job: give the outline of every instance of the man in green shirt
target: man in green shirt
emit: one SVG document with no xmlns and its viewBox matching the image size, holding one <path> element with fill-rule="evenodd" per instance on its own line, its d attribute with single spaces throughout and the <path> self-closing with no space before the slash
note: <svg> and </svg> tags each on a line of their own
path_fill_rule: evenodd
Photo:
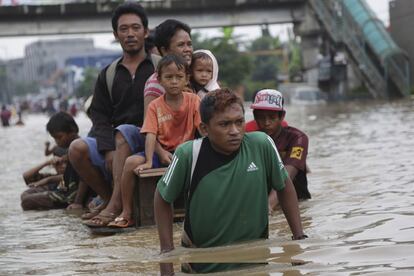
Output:
<svg viewBox="0 0 414 276">
<path fill-rule="evenodd" d="M 268 238 L 268 210 L 267 197 L 271 189 L 276 190 L 280 203 L 293 234 L 293 239 L 301 239 L 307 237 L 303 233 L 295 189 L 286 171 L 273 141 L 268 135 L 258 132 L 245 134 L 244 108 L 240 99 L 228 89 L 219 89 L 207 94 L 200 104 L 200 113 L 202 121 L 200 128 L 206 138 L 186 142 L 177 148 L 167 172 L 158 183 L 154 199 L 155 216 L 160 240 L 161 253 L 174 250 L 172 228 L 172 203 L 182 194 L 186 194 L 186 216 L 184 226 L 183 245 L 202 248 L 226 245 L 244 241 Z M 214 272 L 236 268 L 240 264 L 190 264 L 189 268 L 191 272 Z M 161 264 L 161 275 L 173 274 L 172 264 Z"/>
</svg>

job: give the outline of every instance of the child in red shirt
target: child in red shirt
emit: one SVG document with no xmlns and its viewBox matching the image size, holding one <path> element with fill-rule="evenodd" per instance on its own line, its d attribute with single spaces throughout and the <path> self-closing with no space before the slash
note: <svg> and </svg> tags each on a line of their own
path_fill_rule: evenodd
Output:
<svg viewBox="0 0 414 276">
<path fill-rule="evenodd" d="M 252 106 L 253 114 L 259 130 L 264 132 L 270 136 L 274 141 L 280 156 L 291 179 L 293 181 L 298 199 L 309 199 L 311 196 L 308 189 L 306 160 L 308 151 L 308 138 L 306 134 L 300 130 L 291 126 L 284 126 L 283 123 L 286 112 L 284 108 L 284 100 L 282 95 L 279 91 L 271 89 L 262 89 L 256 94 Z M 275 209 L 278 202 L 276 193 L 273 189 L 269 195 L 269 211 L 271 212 Z"/>
<path fill-rule="evenodd" d="M 117 227 L 121 228 L 135 225 L 132 217 L 132 213 L 134 182 L 134 172 L 161 166 L 158 156 L 162 154 L 168 156 L 167 160 L 171 161 L 172 153 L 178 145 L 184 142 L 195 138 L 196 132 L 201 120 L 199 113 L 199 109 L 200 99 L 196 94 L 183 92 L 188 82 L 189 74 L 189 70 L 187 62 L 181 57 L 174 55 L 167 55 L 160 60 L 157 70 L 159 82 L 167 92 L 164 95 L 154 100 L 149 104 L 141 131 L 142 134 L 146 134 L 145 149 L 145 153 L 139 153 L 130 157 L 126 160 L 121 180 L 121 190 L 123 211 L 114 221 L 108 224 L 109 227 Z M 157 141 L 160 147 L 156 149 Z"/>
</svg>

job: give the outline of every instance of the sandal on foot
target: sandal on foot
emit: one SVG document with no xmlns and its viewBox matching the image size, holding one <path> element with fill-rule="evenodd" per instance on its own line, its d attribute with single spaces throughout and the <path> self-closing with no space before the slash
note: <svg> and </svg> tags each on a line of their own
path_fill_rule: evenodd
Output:
<svg viewBox="0 0 414 276">
<path fill-rule="evenodd" d="M 135 225 L 135 223 L 133 219 L 130 219 L 122 217 L 116 217 L 115 220 L 114 220 L 107 225 L 108 227 L 121 228 L 125 228 L 130 227 Z"/>
<path fill-rule="evenodd" d="M 98 201 L 99 199 L 101 202 L 101 203 L 93 208 L 89 208 L 89 211 L 82 215 L 81 218 L 83 220 L 87 220 L 91 219 L 100 214 L 101 211 L 105 209 L 107 204 L 103 204 L 105 203 L 98 197 Z M 94 201 L 96 199 L 95 197 Z"/>
<path fill-rule="evenodd" d="M 81 219 L 84 220 L 88 220 L 93 218 L 98 215 L 99 215 L 99 214 L 101 210 L 95 209 L 94 210 L 90 210 L 90 211 L 85 213 L 81 215 Z"/>
<path fill-rule="evenodd" d="M 105 227 L 117 217 L 117 215 L 113 213 L 104 213 L 102 212 L 100 213 L 94 217 L 82 223 L 85 225 L 92 228 Z"/>
</svg>

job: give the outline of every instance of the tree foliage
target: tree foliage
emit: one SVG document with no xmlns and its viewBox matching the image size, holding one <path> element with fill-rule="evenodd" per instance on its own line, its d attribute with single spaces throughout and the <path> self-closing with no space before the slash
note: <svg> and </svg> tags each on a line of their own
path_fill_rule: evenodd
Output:
<svg viewBox="0 0 414 276">
<path fill-rule="evenodd" d="M 303 75 L 302 74 L 302 57 L 300 45 L 295 41 L 293 40 L 289 42 L 289 70 L 289 75 L 291 80 L 294 80 L 295 77 Z"/>
<path fill-rule="evenodd" d="M 252 81 L 262 81 L 260 82 L 276 81 L 279 65 L 280 67 L 280 57 L 276 54 L 280 47 L 280 42 L 278 38 L 273 38 L 268 32 L 264 31 L 262 36 L 253 41 L 249 49 L 253 53 L 260 53 L 254 56 L 254 69 L 251 77 Z M 265 53 L 267 52 L 270 54 L 259 54 L 261 53 Z"/>
</svg>

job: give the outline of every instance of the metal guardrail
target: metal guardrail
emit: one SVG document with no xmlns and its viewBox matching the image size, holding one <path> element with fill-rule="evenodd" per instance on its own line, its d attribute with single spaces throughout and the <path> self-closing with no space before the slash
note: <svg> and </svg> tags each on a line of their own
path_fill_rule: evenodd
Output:
<svg viewBox="0 0 414 276">
<path fill-rule="evenodd" d="M 337 14 L 343 12 L 338 5 L 338 2 L 329 0 L 319 1 L 321 0 L 310 0 L 310 3 L 324 27 L 334 42 L 339 44 L 342 43 L 346 45 L 350 53 L 358 65 L 358 69 L 364 78 L 370 93 L 376 98 L 384 95 L 379 95 L 380 91 L 385 91 L 386 87 L 386 84 L 381 74 L 372 62 L 368 58 L 363 45 L 364 45 L 363 41 L 359 38 L 361 35 L 355 32 L 355 29 L 350 30 L 349 22 L 344 22 L 345 18 L 341 14 Z"/>
<path fill-rule="evenodd" d="M 334 0 L 309 0 L 310 4 L 329 35 L 335 43 L 344 44 L 358 66 L 358 69 L 364 78 L 370 93 L 376 98 L 387 98 L 390 96 L 387 81 L 389 78 L 394 83 L 400 96 L 408 95 L 410 88 L 408 63 L 404 62 L 397 62 L 396 57 L 392 57 L 384 61 L 379 56 L 376 63 L 367 52 L 367 41 L 361 28 L 349 12 L 344 7 L 342 1 Z"/>
</svg>

